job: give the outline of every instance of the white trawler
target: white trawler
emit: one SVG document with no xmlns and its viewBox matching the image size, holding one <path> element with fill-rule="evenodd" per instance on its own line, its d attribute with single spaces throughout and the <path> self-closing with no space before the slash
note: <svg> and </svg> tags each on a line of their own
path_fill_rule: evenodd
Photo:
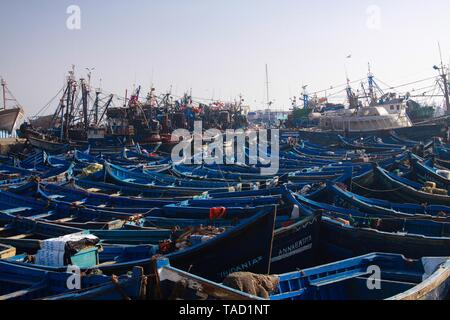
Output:
<svg viewBox="0 0 450 320">
<path fill-rule="evenodd" d="M 320 129 L 341 132 L 369 132 L 374 131 L 389 130 L 407 127 L 411 127 L 412 123 L 406 112 L 407 107 L 406 102 L 402 99 L 397 98 L 380 104 L 365 106 L 349 109 L 343 109 L 335 111 L 326 112 L 321 115 L 319 119 L 319 125 Z"/>
<path fill-rule="evenodd" d="M 0 111 L 0 131 L 4 131 L 10 134 L 15 132 L 14 131 L 21 123 L 24 119 L 24 111 L 20 106 L 16 105 L 10 108 L 7 108 L 7 101 L 12 101 L 17 102 L 8 89 L 6 83 L 4 79 L 0 79 L 2 88 L 3 103 L 3 107 Z M 7 96 L 8 93 L 10 97 Z"/>
<path fill-rule="evenodd" d="M 384 94 L 378 99 L 375 94 L 374 89 L 375 87 L 379 88 L 376 84 L 371 73 L 369 72 L 368 80 L 369 86 L 368 92 L 362 98 L 354 94 L 350 86 L 349 81 L 346 89 L 349 106 L 338 110 L 328 111 L 322 112 L 319 116 L 316 112 L 315 116 L 319 119 L 319 129 L 326 131 L 330 131 L 352 133 L 359 133 L 388 130 L 411 127 L 413 126 L 412 122 L 407 114 L 407 106 L 405 98 L 399 98 L 390 93 Z M 358 99 L 366 100 L 365 105 Z"/>
</svg>

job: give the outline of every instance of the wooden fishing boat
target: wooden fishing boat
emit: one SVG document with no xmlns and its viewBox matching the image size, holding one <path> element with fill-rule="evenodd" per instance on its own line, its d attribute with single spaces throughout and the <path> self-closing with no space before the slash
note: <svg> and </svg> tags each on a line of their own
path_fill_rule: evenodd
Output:
<svg viewBox="0 0 450 320">
<path fill-rule="evenodd" d="M 344 149 L 340 151 L 334 151 L 325 149 L 321 150 L 314 149 L 308 147 L 303 144 L 293 148 L 294 153 L 302 158 L 310 159 L 311 161 L 324 160 L 338 162 L 351 162 L 358 163 L 370 161 L 374 161 L 376 162 L 401 155 L 405 151 L 401 149 L 396 149 L 384 152 L 366 153 L 359 150 L 352 150 Z"/>
<path fill-rule="evenodd" d="M 325 265 L 278 275 L 275 276 L 278 282 L 276 289 L 269 293 L 269 300 L 404 300 L 442 300 L 446 298 L 450 287 L 450 259 L 446 257 L 425 257 L 419 260 L 411 260 L 399 255 L 383 253 L 372 253 L 369 254 Z M 170 294 L 175 295 L 179 299 L 194 299 L 199 296 L 211 299 L 238 300 L 259 300 L 263 298 L 203 279 L 174 268 L 167 259 L 162 259 L 157 262 L 161 296 Z M 184 292 L 177 291 L 177 296 L 174 290 L 175 284 L 183 281 L 187 285 Z M 375 268 L 380 270 L 380 278 L 376 281 L 372 278 Z M 367 285 L 373 283 L 373 287 Z"/>
<path fill-rule="evenodd" d="M 312 183 L 320 181 L 333 180 L 342 180 L 342 177 L 350 177 L 352 169 L 361 170 L 364 168 L 352 167 L 324 167 L 307 170 L 297 170 L 300 168 L 290 168 L 284 169 L 285 173 L 279 172 L 277 176 L 264 176 L 259 173 L 245 174 L 238 172 L 232 172 L 224 170 L 215 170 L 203 167 L 192 167 L 176 165 L 171 169 L 176 175 L 181 177 L 211 182 L 222 181 L 227 181 L 230 183 L 239 183 L 248 188 L 251 184 L 255 184 L 259 187 L 264 187 L 269 188 L 275 186 L 280 182 L 293 182 Z M 369 170 L 368 166 L 364 170 Z M 258 173 L 261 168 L 258 168 Z"/>
<path fill-rule="evenodd" d="M 177 267 L 188 270 L 196 274 L 213 280 L 220 281 L 228 274 L 234 270 L 241 270 L 266 274 L 269 270 L 275 219 L 275 207 L 261 207 L 258 213 L 246 219 L 242 220 L 239 224 L 212 238 L 175 252 L 167 252 L 159 248 L 160 244 L 173 236 L 173 231 L 164 229 L 122 230 L 89 230 L 89 233 L 94 235 L 101 239 L 103 243 L 110 244 L 134 245 L 151 244 L 154 249 L 145 251 L 138 256 L 134 255 L 128 256 L 128 258 L 92 266 L 106 274 L 122 274 L 128 272 L 134 266 L 143 266 L 148 273 L 150 268 L 149 259 L 156 253 L 166 254 Z M 17 234 L 12 236 L 0 238 L 0 243 L 12 245 L 23 250 L 39 250 L 39 239 L 53 237 L 82 232 L 86 233 L 85 230 L 24 218 L 17 217 L 8 221 L 8 227 L 1 232 L 0 236 Z M 32 264 L 33 268 L 54 271 L 62 271 L 62 268 Z M 27 265 L 21 258 L 12 262 L 20 265 Z M 24 234 L 33 229 L 32 234 Z M 34 239 L 32 235 L 38 235 Z M 21 238 L 16 236 L 22 234 Z"/>
<path fill-rule="evenodd" d="M 413 147 L 418 145 L 422 142 L 404 138 L 400 136 L 394 131 L 391 131 L 388 137 L 384 138 L 385 140 L 388 139 L 393 143 L 399 144 L 402 145 L 409 147 Z"/>
<path fill-rule="evenodd" d="M 99 208 L 94 209 L 71 203 L 40 201 L 34 198 L 23 196 L 12 192 L 0 191 L 0 215 L 6 220 L 14 218 L 16 216 L 26 217 L 67 224 L 72 223 L 83 223 L 91 221 L 100 222 L 108 222 L 117 220 L 130 221 L 134 221 L 142 218 L 143 214 L 136 210 L 137 212 L 123 210 L 123 212 L 106 210 Z"/>
<path fill-rule="evenodd" d="M 52 272 L 36 269 L 29 266 L 21 266 L 5 261 L 0 261 L 1 286 L 0 287 L 0 300 L 33 300 L 37 299 L 52 300 L 116 300 L 145 299 L 145 292 L 146 277 L 143 273 L 143 269 L 138 267 L 134 268 L 131 275 L 124 275 L 111 277 L 102 275 L 81 275 L 80 280 L 80 289 L 69 289 L 67 284 L 70 280 L 73 274 L 69 272 Z"/>
<path fill-rule="evenodd" d="M 66 152 L 70 149 L 70 144 L 43 139 L 30 135 L 31 136 L 27 136 L 27 139 L 34 148 L 48 152 L 50 154 L 60 154 Z"/>
<path fill-rule="evenodd" d="M 243 182 L 247 183 L 258 182 L 262 181 L 266 182 L 267 180 L 276 178 L 278 176 L 267 176 L 261 175 L 260 171 L 254 173 L 232 172 L 227 171 L 226 167 L 220 167 L 220 170 L 209 168 L 205 166 L 190 166 L 179 164 L 174 164 L 171 170 L 176 175 L 180 177 L 199 180 L 216 181 L 239 182 Z"/>
<path fill-rule="evenodd" d="M 113 196 L 109 195 L 90 192 L 76 186 L 73 180 L 62 185 L 59 185 L 47 183 L 38 183 L 30 184 L 21 188 L 19 192 L 23 195 L 40 196 L 50 202 L 61 202 L 76 205 L 105 210 L 117 211 L 117 209 L 127 209 L 131 212 L 136 209 L 145 209 L 144 213 L 154 208 L 161 208 L 167 205 L 176 203 L 180 200 L 147 199 L 135 197 L 124 197 L 117 195 Z"/>
<path fill-rule="evenodd" d="M 327 212 L 323 212 L 321 228 L 321 240 L 323 247 L 324 258 L 328 261 L 334 261 L 372 252 L 379 251 L 402 254 L 410 258 L 420 258 L 424 256 L 450 256 L 450 223 L 417 218 L 376 216 L 357 211 L 328 206 Z"/>
<path fill-rule="evenodd" d="M 433 149 L 433 152 L 436 157 L 441 160 L 445 160 L 448 161 L 450 160 L 450 149 L 447 148 L 447 147 L 440 145 L 435 145 Z"/>
<path fill-rule="evenodd" d="M 373 137 L 358 139 L 352 139 L 352 140 L 345 138 L 340 135 L 338 135 L 339 140 L 342 147 L 349 149 L 360 150 L 364 150 L 367 152 L 392 152 L 396 151 L 405 150 L 405 146 L 397 144 L 390 144 L 382 142 L 373 141 Z"/>
<path fill-rule="evenodd" d="M 180 300 L 227 300 L 231 301 L 246 300 L 262 300 L 261 298 L 249 294 L 223 285 L 209 280 L 186 271 L 176 268 L 170 265 L 169 259 L 165 258 L 160 258 L 154 261 L 156 272 L 154 272 L 156 278 L 154 292 L 153 296 L 157 299 L 163 300 L 169 298 Z M 183 282 L 183 291 L 177 290 L 177 287 Z"/>
<path fill-rule="evenodd" d="M 45 164 L 46 154 L 44 151 L 36 151 L 28 156 L 24 159 L 19 162 L 19 167 L 24 169 L 28 169 L 37 170 L 40 166 Z"/>
<path fill-rule="evenodd" d="M 275 227 L 270 272 L 284 272 L 296 267 L 309 267 L 316 264 L 319 246 L 320 212 L 311 210 L 300 204 L 290 191 L 284 188 L 277 197 L 240 198 L 222 199 L 198 199 L 189 201 L 158 217 L 153 215 L 145 217 L 146 225 L 170 228 L 175 226 L 186 227 L 213 224 L 217 226 L 223 226 L 231 223 L 235 224 L 240 219 L 245 218 L 244 212 L 249 212 L 252 206 L 277 205 L 277 217 Z M 221 208 L 221 217 L 211 220 L 211 215 Z M 242 206 L 237 210 L 235 206 Z"/>
<path fill-rule="evenodd" d="M 391 216 L 402 216 L 406 214 L 418 216 L 425 218 L 441 220 L 445 220 L 450 218 L 450 207 L 439 205 L 422 205 L 410 203 L 397 203 L 385 200 L 365 197 L 345 190 L 335 184 L 328 183 L 325 190 L 314 195 L 313 200 L 322 201 L 320 202 L 329 201 L 333 204 L 341 206 L 350 209 L 354 209 L 372 214 Z"/>
<path fill-rule="evenodd" d="M 68 165 L 54 168 L 48 166 L 45 171 L 39 171 L 23 169 L 4 165 L 0 165 L 0 188 L 4 189 L 21 185 L 25 184 L 29 180 L 33 177 L 40 180 L 45 181 L 62 181 L 68 179 L 72 175 L 73 165 L 68 163 Z"/>
<path fill-rule="evenodd" d="M 377 197 L 383 196 L 384 197 L 388 196 L 395 199 L 394 201 L 402 200 L 408 203 L 431 204 L 439 204 L 449 206 L 450 204 L 450 196 L 447 195 L 433 194 L 422 191 L 423 185 L 405 178 L 398 176 L 379 167 L 375 167 L 373 172 L 375 185 L 373 186 L 363 186 L 365 189 L 370 188 L 370 193 Z M 359 185 L 364 184 L 359 181 L 358 180 Z"/>
<path fill-rule="evenodd" d="M 410 158 L 410 162 L 412 170 L 411 176 L 417 181 L 423 184 L 427 182 L 432 182 L 436 184 L 438 188 L 441 188 L 447 190 L 450 188 L 450 171 L 446 170 L 441 170 L 434 167 L 432 159 L 424 160 L 417 156 L 411 153 Z M 447 176 L 443 175 L 446 174 Z"/>
<path fill-rule="evenodd" d="M 167 190 L 166 189 L 179 191 L 180 195 L 197 195 L 207 191 L 221 192 L 238 190 L 240 187 L 236 182 L 235 184 L 219 182 L 213 183 L 211 182 L 199 184 L 191 181 L 178 180 L 177 184 L 167 184 L 161 183 L 150 176 L 146 176 L 145 174 L 131 171 L 109 163 L 105 163 L 104 168 L 107 175 L 111 180 L 122 185 L 140 188 L 157 189 Z"/>
<path fill-rule="evenodd" d="M 183 201 L 192 198 L 189 194 L 183 194 L 176 190 L 172 190 L 168 187 L 166 190 L 158 189 L 140 188 L 136 186 L 127 186 L 115 184 L 99 181 L 94 181 L 89 179 L 83 178 L 73 178 L 74 183 L 77 187 L 82 188 L 89 192 L 94 193 L 113 195 L 118 195 L 128 197 L 140 197 L 162 199 L 174 200 L 178 200 Z"/>
<path fill-rule="evenodd" d="M 0 165 L 0 187 L 5 188 L 6 188 L 13 185 L 17 185 L 25 182 L 30 176 L 34 174 L 38 174 L 39 173 L 28 170 L 14 167 L 6 165 Z"/>
<path fill-rule="evenodd" d="M 167 255 L 173 266 L 213 281 L 221 281 L 232 272 L 240 271 L 261 270 L 256 273 L 269 273 L 270 269 L 270 265 L 275 218 L 275 207 L 266 207 L 272 212 L 269 214 L 261 215 L 256 215 L 249 219 L 251 222 L 241 224 L 232 229 L 229 234 L 225 233 L 216 237 L 209 241 L 193 247 L 189 249 Z"/>
</svg>

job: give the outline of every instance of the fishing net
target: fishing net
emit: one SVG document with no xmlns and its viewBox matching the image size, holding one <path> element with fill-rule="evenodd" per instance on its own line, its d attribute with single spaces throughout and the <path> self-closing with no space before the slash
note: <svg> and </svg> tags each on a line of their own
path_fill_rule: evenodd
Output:
<svg viewBox="0 0 450 320">
<path fill-rule="evenodd" d="M 251 273 L 245 272 L 238 272 L 229 275 L 223 282 L 223 284 L 231 288 L 239 290 L 243 292 L 263 298 L 268 299 L 271 293 L 276 290 L 279 282 L 278 276 L 272 275 L 259 275 Z"/>
</svg>

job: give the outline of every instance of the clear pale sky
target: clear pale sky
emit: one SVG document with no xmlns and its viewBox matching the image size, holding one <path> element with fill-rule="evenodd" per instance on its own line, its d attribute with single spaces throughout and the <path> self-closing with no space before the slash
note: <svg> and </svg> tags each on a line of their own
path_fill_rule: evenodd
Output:
<svg viewBox="0 0 450 320">
<path fill-rule="evenodd" d="M 309 84 L 310 92 L 345 83 L 345 64 L 351 81 L 366 76 L 369 61 L 376 76 L 392 86 L 435 75 L 432 65 L 439 63 L 438 40 L 447 64 L 450 56 L 449 26 L 450 1 L 446 0 L 341 0 L 337 1 L 323 0 L 308 1 L 298 0 L 128 0 L 71 0 L 0 0 L 0 75 L 6 78 L 10 88 L 30 116 L 48 102 L 63 85 L 64 77 L 72 64 L 76 64 L 78 77 L 85 75 L 85 67 L 94 67 L 93 84 L 97 86 L 101 77 L 103 90 L 123 95 L 126 88 L 132 89 L 133 83 L 141 84 L 146 93 L 153 82 L 158 91 L 167 91 L 172 84 L 174 93 L 180 95 L 192 87 L 194 97 L 233 99 L 242 93 L 247 102 L 254 107 L 261 106 L 265 99 L 265 63 L 269 65 L 270 94 L 277 108 L 288 108 L 290 96 L 299 95 L 302 84 Z M 66 27 L 67 7 L 72 4 L 81 7 L 81 30 L 70 30 Z M 375 14 L 379 7 L 379 20 Z M 352 59 L 345 59 L 351 53 Z"/>
</svg>

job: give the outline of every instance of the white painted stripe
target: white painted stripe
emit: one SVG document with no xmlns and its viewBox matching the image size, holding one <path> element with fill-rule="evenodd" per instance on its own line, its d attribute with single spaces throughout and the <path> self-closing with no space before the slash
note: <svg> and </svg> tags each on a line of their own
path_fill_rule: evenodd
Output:
<svg viewBox="0 0 450 320">
<path fill-rule="evenodd" d="M 280 255 L 271 259 L 271 262 L 276 262 L 292 256 L 305 251 L 312 249 L 312 244 L 311 244 L 304 246 L 290 252 L 282 255 Z"/>
</svg>

